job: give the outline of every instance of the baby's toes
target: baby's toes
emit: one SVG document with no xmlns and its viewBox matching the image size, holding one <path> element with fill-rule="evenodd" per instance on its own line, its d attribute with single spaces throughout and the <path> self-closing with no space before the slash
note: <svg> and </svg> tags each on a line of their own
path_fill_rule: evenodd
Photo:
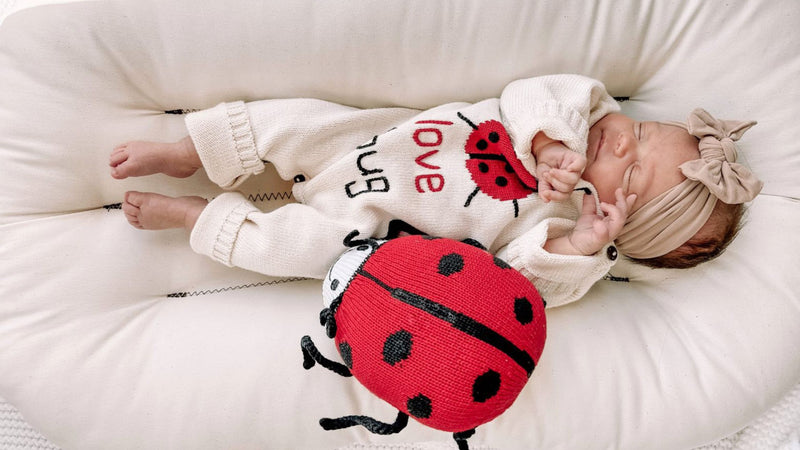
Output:
<svg viewBox="0 0 800 450">
<path fill-rule="evenodd" d="M 141 203 L 135 204 L 130 201 L 131 193 L 126 193 L 125 200 L 122 205 L 122 209 L 124 214 L 126 218 L 130 224 L 137 228 L 142 228 L 140 221 L 140 216 L 141 212 L 140 207 Z"/>
<path fill-rule="evenodd" d="M 126 164 L 129 158 L 129 153 L 126 147 L 119 147 L 112 152 L 109 159 L 109 165 L 111 168 L 111 174 L 113 178 L 120 179 L 128 178 L 129 169 Z"/>
<path fill-rule="evenodd" d="M 140 222 L 138 216 L 134 215 L 130 215 L 126 213 L 125 215 L 127 220 L 129 224 L 138 229 L 144 229 L 144 228 Z"/>
<path fill-rule="evenodd" d="M 109 159 L 109 165 L 113 167 L 118 165 L 122 163 L 128 159 L 127 143 L 114 149 L 111 153 Z"/>
<path fill-rule="evenodd" d="M 124 202 L 128 204 L 138 209 L 142 205 L 147 194 L 135 191 L 129 191 L 125 193 Z"/>
</svg>

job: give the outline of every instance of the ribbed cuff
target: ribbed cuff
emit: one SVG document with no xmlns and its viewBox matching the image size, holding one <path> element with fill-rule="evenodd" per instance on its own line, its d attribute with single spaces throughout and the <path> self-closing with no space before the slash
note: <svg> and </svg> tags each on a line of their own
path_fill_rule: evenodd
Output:
<svg viewBox="0 0 800 450">
<path fill-rule="evenodd" d="M 251 127 L 245 102 L 221 103 L 209 109 L 186 115 L 186 125 L 208 177 L 222 188 L 233 188 L 249 175 L 261 173 L 264 169 L 264 164 L 259 157 Z"/>
<path fill-rule="evenodd" d="M 196 252 L 210 257 L 214 260 L 228 266 L 232 266 L 232 255 L 238 234 L 249 213 L 259 211 L 244 196 L 238 193 L 225 193 L 216 198 L 207 205 L 191 232 L 190 241 L 191 248 Z"/>
<path fill-rule="evenodd" d="M 252 131 L 246 106 L 244 102 L 239 101 L 226 104 L 226 111 L 235 148 L 243 169 L 247 173 L 251 173 L 255 174 L 263 171 L 264 165 L 259 156 Z"/>
</svg>

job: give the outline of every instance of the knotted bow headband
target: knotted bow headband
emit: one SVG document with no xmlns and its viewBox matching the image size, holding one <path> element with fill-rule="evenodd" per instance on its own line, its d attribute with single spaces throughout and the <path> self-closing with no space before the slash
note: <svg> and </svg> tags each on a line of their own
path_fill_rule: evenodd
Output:
<svg viewBox="0 0 800 450">
<path fill-rule="evenodd" d="M 622 232 L 615 242 L 621 253 L 633 258 L 648 259 L 664 255 L 679 247 L 696 234 L 709 218 L 718 200 L 730 204 L 739 204 L 753 200 L 760 191 L 763 185 L 746 166 L 736 163 L 737 155 L 735 142 L 754 125 L 755 121 L 742 122 L 717 120 L 704 110 L 698 108 L 691 113 L 686 124 L 671 122 L 667 124 L 680 126 L 699 139 L 700 159 L 685 162 L 678 167 L 687 179 L 645 204 L 628 217 Z"/>
</svg>

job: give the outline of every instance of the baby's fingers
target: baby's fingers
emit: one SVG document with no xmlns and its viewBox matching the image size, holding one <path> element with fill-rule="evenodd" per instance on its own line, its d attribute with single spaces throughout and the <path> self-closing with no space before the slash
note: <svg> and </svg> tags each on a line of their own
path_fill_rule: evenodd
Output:
<svg viewBox="0 0 800 450">
<path fill-rule="evenodd" d="M 621 188 L 617 188 L 615 192 L 616 204 L 617 208 L 619 208 L 622 213 L 626 218 L 632 212 L 634 203 L 635 203 L 637 196 L 636 194 L 632 194 L 625 196 Z"/>
<path fill-rule="evenodd" d="M 553 169 L 548 172 L 551 182 L 555 188 L 562 192 L 567 192 L 573 190 L 575 186 L 579 181 L 581 176 L 580 172 L 576 172 L 560 169 Z"/>
<path fill-rule="evenodd" d="M 602 202 L 600 206 L 602 211 L 607 215 L 602 222 L 605 224 L 609 239 L 613 240 L 618 236 L 621 231 L 626 219 L 626 215 L 616 206 L 608 203 Z"/>
<path fill-rule="evenodd" d="M 551 170 L 540 180 L 539 187 L 540 196 L 548 201 L 552 200 L 557 201 L 563 201 L 569 198 L 572 191 L 572 187 L 567 186 L 561 181 L 551 176 L 553 171 Z M 542 196 L 543 186 L 546 192 L 546 195 Z"/>
<path fill-rule="evenodd" d="M 537 188 L 539 196 L 545 203 L 551 202 L 552 198 L 553 191 L 552 187 L 547 180 L 545 173 L 543 173 L 538 180 L 538 184 Z"/>
<path fill-rule="evenodd" d="M 609 236 L 611 240 L 616 239 L 623 227 L 627 219 L 629 208 L 635 200 L 635 194 L 625 197 L 620 188 L 616 193 L 617 203 L 613 204 L 602 202 L 600 206 L 602 211 L 607 215 L 603 221 L 606 225 Z"/>
<path fill-rule="evenodd" d="M 540 193 L 542 190 L 542 185 L 544 185 L 546 190 L 550 191 L 549 198 L 553 200 L 562 201 L 568 199 L 579 179 L 579 175 L 558 169 L 552 169 L 542 174 L 540 181 Z"/>
<path fill-rule="evenodd" d="M 560 202 L 568 199 L 569 198 L 569 194 L 568 194 L 554 190 L 550 190 L 549 192 L 548 190 L 546 197 L 546 201 L 555 201 Z"/>
<path fill-rule="evenodd" d="M 597 210 L 594 196 L 590 195 L 584 195 L 583 198 L 582 208 L 581 215 L 584 216 L 589 216 L 598 214 Z"/>
<path fill-rule="evenodd" d="M 633 207 L 637 198 L 637 194 L 631 194 L 626 197 L 626 208 L 627 206 L 626 214 L 629 215 L 633 212 Z"/>
<path fill-rule="evenodd" d="M 565 170 L 578 173 L 580 175 L 586 167 L 586 158 L 582 155 L 572 152 L 566 157 L 566 167 L 563 167 Z"/>
</svg>

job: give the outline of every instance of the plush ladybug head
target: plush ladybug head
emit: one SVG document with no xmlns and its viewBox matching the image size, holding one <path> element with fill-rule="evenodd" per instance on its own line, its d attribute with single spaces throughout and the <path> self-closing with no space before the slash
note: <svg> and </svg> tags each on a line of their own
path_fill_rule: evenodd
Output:
<svg viewBox="0 0 800 450">
<path fill-rule="evenodd" d="M 407 236 L 387 241 L 368 240 L 354 241 L 351 235 L 347 242 L 352 246 L 330 269 L 323 286 L 326 307 L 321 313 L 321 322 L 335 342 L 344 364 L 324 359 L 307 335 L 302 342 L 306 369 L 318 363 L 345 376 L 355 376 L 366 388 L 401 411 L 395 423 L 388 424 L 363 416 L 353 416 L 319 421 L 327 430 L 361 424 L 374 432 L 384 434 L 397 432 L 404 427 L 409 416 L 428 426 L 453 433 L 462 448 L 476 427 L 497 417 L 511 405 L 529 378 L 542 352 L 546 334 L 544 303 L 534 286 L 518 272 L 480 247 L 463 242 L 423 236 Z"/>
</svg>

